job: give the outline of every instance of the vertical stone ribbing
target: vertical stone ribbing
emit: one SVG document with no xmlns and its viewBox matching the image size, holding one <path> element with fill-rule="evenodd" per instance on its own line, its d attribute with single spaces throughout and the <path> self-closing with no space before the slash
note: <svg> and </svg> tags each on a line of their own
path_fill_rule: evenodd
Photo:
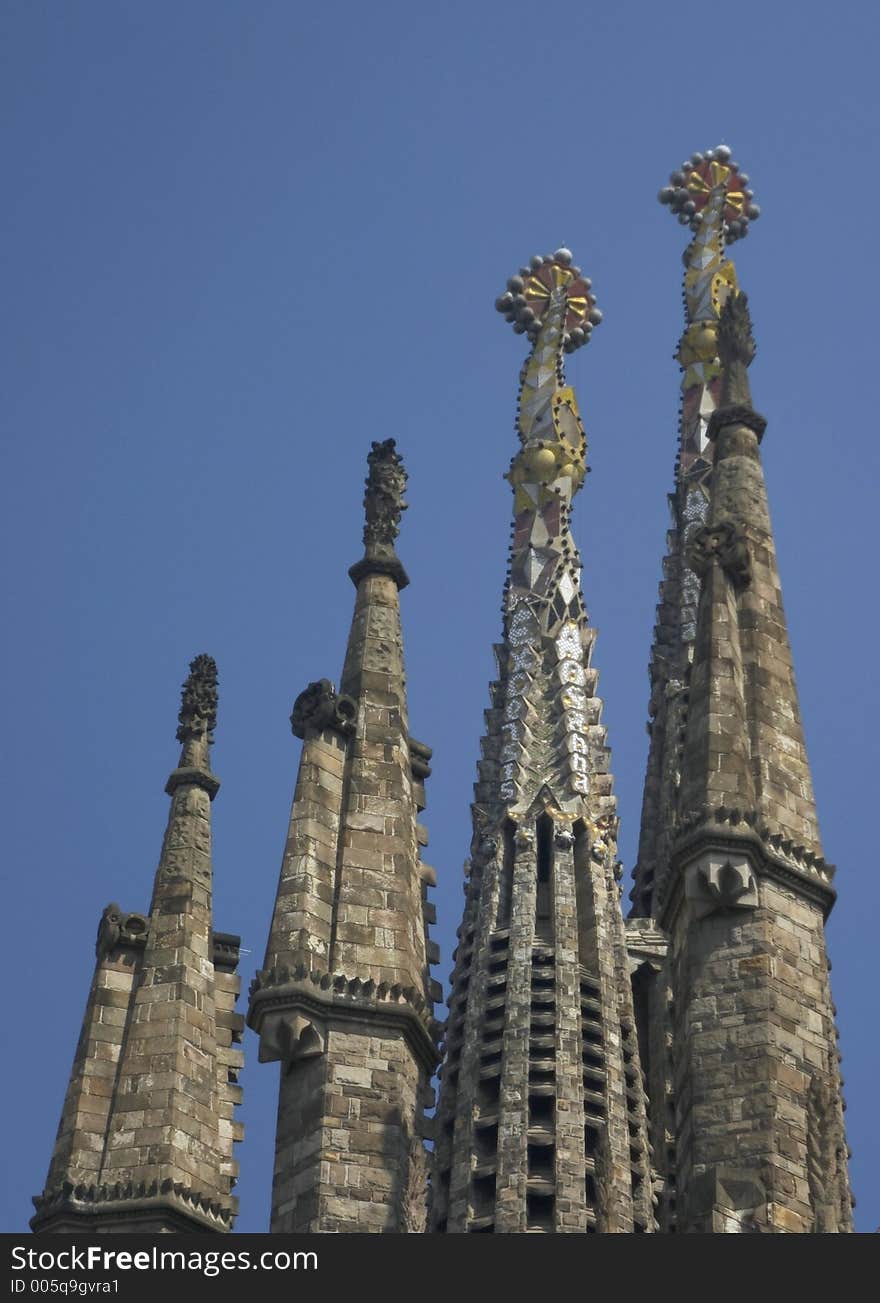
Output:
<svg viewBox="0 0 880 1303">
<path fill-rule="evenodd" d="M 438 990 L 428 971 L 438 957 L 426 931 L 434 910 L 425 897 L 434 871 L 419 858 L 428 836 L 419 821 L 431 749 L 409 737 L 398 590 L 408 582 L 394 549 L 405 478 L 393 441 L 372 445 L 366 499 L 365 557 L 350 571 L 357 592 L 339 694 L 326 679 L 312 684 L 298 697 L 290 720 L 303 748 L 264 968 L 252 984 L 249 1023 L 260 1035 L 260 1058 L 281 1062 L 271 1225 L 272 1232 L 418 1232 L 424 1229 L 427 1193 L 424 1108 L 430 1103 L 429 1080 L 436 1061 L 431 1012 Z"/>
<path fill-rule="evenodd" d="M 559 1232 L 586 1233 L 588 1226 L 588 1210 L 592 1212 L 596 1200 L 588 1198 L 588 1189 L 595 1174 L 594 1159 L 586 1155 L 584 1092 L 587 1073 L 592 1065 L 584 1060 L 581 994 L 581 962 L 578 929 L 577 893 L 573 835 L 567 830 L 560 830 L 555 837 L 553 865 L 556 998 L 555 1011 L 555 1047 L 557 1103 L 554 1140 L 556 1193 L 555 1228 Z"/>
<path fill-rule="evenodd" d="M 494 1200 L 496 1233 L 522 1232 L 528 1228 L 528 1134 L 534 1106 L 540 1097 L 530 1093 L 534 1083 L 530 1081 L 530 1049 L 532 977 L 535 936 L 535 894 L 537 870 L 534 832 L 520 827 L 515 835 L 512 874 L 512 893 L 515 906 L 511 914 L 507 952 L 507 978 L 504 1024 L 501 1042 L 498 1129 L 497 1175 Z"/>
<path fill-rule="evenodd" d="M 238 1092 L 231 1081 L 243 1061 L 232 1040 L 240 1038 L 241 1022 L 235 1014 L 237 938 L 213 933 L 210 805 L 220 785 L 210 768 L 210 745 L 216 712 L 216 665 L 204 655 L 194 660 L 183 694 L 178 737 L 182 744 L 180 763 L 167 782 L 171 806 L 148 917 L 123 914 L 115 904 L 104 911 L 97 941 L 98 962 L 49 1181 L 32 1223 L 36 1230 L 67 1230 L 85 1226 L 96 1231 L 231 1230 L 238 1202 L 231 1194 L 237 1169 L 231 1154 L 243 1128 L 232 1119 Z"/>
</svg>

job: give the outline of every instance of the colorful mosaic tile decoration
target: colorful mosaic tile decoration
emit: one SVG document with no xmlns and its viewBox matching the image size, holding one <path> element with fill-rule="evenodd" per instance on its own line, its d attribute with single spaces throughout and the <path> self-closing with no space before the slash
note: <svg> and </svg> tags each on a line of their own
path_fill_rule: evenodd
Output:
<svg viewBox="0 0 880 1303">
<path fill-rule="evenodd" d="M 585 344 L 601 318 L 589 281 L 573 263 L 570 251 L 562 247 L 550 256 L 536 256 L 512 278 L 495 305 L 519 334 L 527 334 L 533 347 L 521 371 L 517 426 L 521 446 L 506 475 L 514 492 L 513 532 L 504 604 L 504 640 L 497 650 L 501 674 L 494 696 L 501 708 L 500 784 L 496 791 L 504 807 L 526 811 L 551 772 L 556 778 L 551 804 L 560 811 L 590 791 L 591 755 L 601 706 L 593 693 L 596 677 L 588 662 L 594 634 L 588 623 L 580 586 L 581 563 L 569 526 L 572 499 L 585 480 L 586 441 L 573 390 L 564 383 L 563 357 Z"/>
</svg>

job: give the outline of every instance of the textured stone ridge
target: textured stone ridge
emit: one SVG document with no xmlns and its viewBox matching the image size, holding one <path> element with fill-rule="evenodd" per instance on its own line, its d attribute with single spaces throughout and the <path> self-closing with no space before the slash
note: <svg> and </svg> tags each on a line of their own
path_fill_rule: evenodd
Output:
<svg viewBox="0 0 880 1303">
<path fill-rule="evenodd" d="M 428 836 L 419 821 L 431 750 L 409 737 L 398 592 L 406 578 L 394 551 L 406 477 L 392 440 L 372 447 L 366 498 L 365 556 L 350 572 L 358 588 L 339 694 L 328 680 L 314 682 L 297 700 L 291 723 L 303 746 L 265 962 L 251 989 L 249 1023 L 260 1036 L 260 1060 L 282 1062 L 271 1223 L 272 1231 L 423 1231 L 428 1186 L 423 1111 L 430 1101 L 429 1084 L 437 1059 L 432 1008 L 441 991 L 428 969 L 439 958 L 426 933 L 434 912 L 426 897 L 435 875 L 419 856 Z"/>
<path fill-rule="evenodd" d="M 232 1115 L 241 1093 L 237 1083 L 243 1018 L 236 1013 L 238 937 L 213 932 L 210 803 L 220 784 L 210 770 L 209 741 L 216 717 L 216 667 L 210 657 L 198 657 L 184 688 L 178 737 L 183 744 L 180 763 L 169 784 L 171 807 L 149 915 L 126 913 L 113 903 L 101 915 L 96 946 L 97 962 L 45 1190 L 36 1200 L 35 1231 L 231 1231 L 238 1203 L 231 1192 L 238 1172 L 232 1149 L 242 1132 Z"/>
</svg>

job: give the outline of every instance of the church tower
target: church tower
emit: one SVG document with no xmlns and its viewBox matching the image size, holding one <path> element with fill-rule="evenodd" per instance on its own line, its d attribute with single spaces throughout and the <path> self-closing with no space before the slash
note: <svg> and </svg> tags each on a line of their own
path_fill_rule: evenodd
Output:
<svg viewBox="0 0 880 1303">
<path fill-rule="evenodd" d="M 426 933 L 435 911 L 426 896 L 435 872 L 419 858 L 428 836 L 418 817 L 425 805 L 424 780 L 429 774 L 430 749 L 409 736 L 399 595 L 409 580 L 394 550 L 407 478 L 393 440 L 372 444 L 365 500 L 364 556 L 349 572 L 356 589 L 355 609 L 338 693 L 328 679 L 311 683 L 297 699 L 290 720 L 302 752 L 264 966 L 252 984 L 248 1022 L 260 1038 L 259 1060 L 279 1062 L 280 1074 L 271 1224 L 272 1232 L 422 1232 L 425 1228 L 427 1180 L 423 1109 L 433 1103 L 430 1081 L 437 1059 L 432 1011 L 442 992 L 428 970 L 440 957 Z"/>
<path fill-rule="evenodd" d="M 573 391 L 563 380 L 563 355 L 583 345 L 600 319 L 589 283 L 564 248 L 514 275 L 496 306 L 533 345 L 521 374 L 517 427 L 520 445 L 507 474 L 514 496 L 512 542 L 503 608 L 503 632 L 475 789 L 472 852 L 466 871 L 464 918 L 458 933 L 435 1140 L 431 1228 L 446 1233 L 567 1232 L 571 1233 L 653 1231 L 654 1224 L 646 1116 L 619 892 L 616 809 L 592 650 L 595 634 L 588 621 L 580 586 L 581 562 L 570 532 L 571 503 L 586 474 L 586 443 Z"/>
<path fill-rule="evenodd" d="M 240 984 L 236 973 L 240 938 L 212 931 L 211 805 L 220 785 L 209 764 L 217 707 L 217 669 L 212 657 L 200 655 L 192 663 L 183 690 L 177 735 L 182 755 L 166 786 L 172 803 L 148 914 L 129 913 L 113 902 L 104 910 L 98 931 L 95 969 L 47 1180 L 30 1225 L 37 1232 L 230 1232 L 239 1202 L 231 1193 L 238 1169 L 231 1152 L 242 1131 L 232 1114 L 242 1095 L 237 1080 L 243 1057 L 238 1047 L 244 1019 L 233 1011 Z"/>
<path fill-rule="evenodd" d="M 660 1212 L 661 1229 L 685 1231 L 844 1232 L 852 1229 L 836 1040 L 823 926 L 834 900 L 833 869 L 823 855 L 801 723 L 760 453 L 766 422 L 753 408 L 747 370 L 755 351 L 748 305 L 725 249 L 759 215 L 744 175 L 723 146 L 688 160 L 659 196 L 694 233 L 685 258 L 686 327 L 677 355 L 684 371 L 679 458 L 651 666 L 651 739 L 629 934 L 640 1035 L 649 1083 L 653 1140 L 665 1187 Z"/>
</svg>

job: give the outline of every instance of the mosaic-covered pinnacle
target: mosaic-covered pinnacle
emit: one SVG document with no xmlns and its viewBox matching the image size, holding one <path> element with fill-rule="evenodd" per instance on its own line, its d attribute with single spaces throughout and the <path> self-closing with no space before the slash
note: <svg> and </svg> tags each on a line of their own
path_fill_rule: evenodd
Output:
<svg viewBox="0 0 880 1303">
<path fill-rule="evenodd" d="M 749 224 L 760 216 L 760 209 L 753 201 L 753 192 L 749 187 L 749 178 L 732 159 L 730 148 L 724 144 L 703 153 L 695 153 L 671 174 L 669 185 L 660 190 L 657 198 L 678 216 L 679 222 L 695 231 L 699 228 L 704 210 L 712 193 L 720 187 L 724 188 L 723 227 L 724 239 L 728 244 L 748 234 Z"/>
<path fill-rule="evenodd" d="M 206 735 L 209 742 L 213 742 L 213 731 L 216 725 L 218 699 L 217 680 L 218 676 L 216 663 L 212 657 L 206 654 L 200 654 L 191 661 L 189 674 L 182 687 L 182 697 L 179 715 L 179 723 L 176 734 L 177 740 L 182 743 L 195 738 Z"/>
<path fill-rule="evenodd" d="M 532 256 L 529 266 L 520 268 L 519 273 L 508 280 L 506 291 L 495 301 L 495 307 L 512 325 L 517 334 L 527 334 L 532 341 L 536 339 L 554 291 L 565 288 L 567 303 L 562 342 L 565 352 L 570 353 L 587 342 L 594 327 L 601 322 L 602 316 L 591 290 L 591 280 L 583 275 L 580 268 L 574 265 L 571 251 L 562 246 L 552 254 Z"/>
</svg>

